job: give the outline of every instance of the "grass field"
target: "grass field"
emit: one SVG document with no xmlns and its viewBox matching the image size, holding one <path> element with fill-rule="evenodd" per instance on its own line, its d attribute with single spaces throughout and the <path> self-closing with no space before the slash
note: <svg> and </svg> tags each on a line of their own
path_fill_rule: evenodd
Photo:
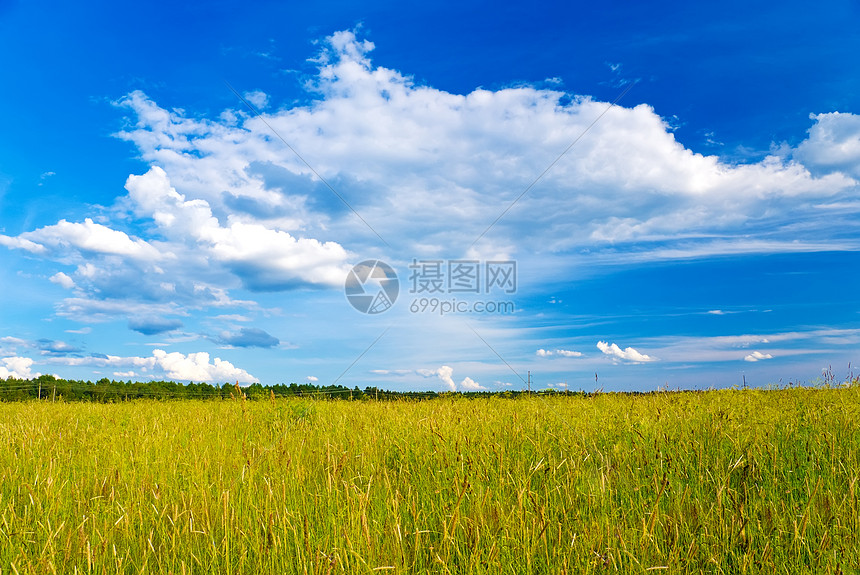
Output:
<svg viewBox="0 0 860 575">
<path fill-rule="evenodd" d="M 851 573 L 860 571 L 860 386 L 838 389 L 792 389 L 556 397 L 468 399 L 454 397 L 422 402 L 366 402 L 301 400 L 136 402 L 107 404 L 33 402 L 0 404 L 0 573 L 613 573 Z"/>
</svg>

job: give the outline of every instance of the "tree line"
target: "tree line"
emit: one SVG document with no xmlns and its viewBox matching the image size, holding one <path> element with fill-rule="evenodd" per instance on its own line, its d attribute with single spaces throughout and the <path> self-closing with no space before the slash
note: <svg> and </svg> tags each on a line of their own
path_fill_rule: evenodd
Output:
<svg viewBox="0 0 860 575">
<path fill-rule="evenodd" d="M 74 401 L 115 402 L 142 399 L 210 399 L 223 400 L 236 399 L 259 400 L 281 397 L 311 397 L 362 400 L 366 399 L 423 398 L 438 395 L 434 392 L 395 392 L 368 387 L 363 390 L 339 385 L 324 386 L 320 385 L 291 383 L 287 384 L 264 385 L 257 383 L 241 388 L 237 383 L 210 384 L 205 383 L 166 381 L 120 381 L 103 378 L 95 382 L 57 378 L 51 375 L 43 375 L 33 379 L 22 379 L 10 378 L 0 381 L 0 401 L 22 401 L 36 399 L 51 401 Z"/>
<path fill-rule="evenodd" d="M 421 400 L 447 396 L 452 392 L 414 391 L 394 391 L 368 387 L 362 390 L 357 387 L 351 388 L 339 385 L 287 384 L 264 385 L 257 383 L 242 388 L 236 383 L 211 384 L 205 383 L 184 383 L 172 381 L 119 381 L 103 378 L 95 382 L 61 379 L 48 374 L 32 379 L 0 378 L 0 402 L 36 400 L 50 401 L 117 402 L 144 399 L 170 400 L 175 399 L 198 399 L 227 400 L 234 399 L 263 400 L 279 398 L 301 397 L 340 400 Z M 485 396 L 512 397 L 527 393 L 523 391 L 490 392 L 479 391 L 475 392 L 458 392 L 457 395 L 480 397 Z M 540 394 L 554 394 L 559 392 L 544 390 Z"/>
</svg>

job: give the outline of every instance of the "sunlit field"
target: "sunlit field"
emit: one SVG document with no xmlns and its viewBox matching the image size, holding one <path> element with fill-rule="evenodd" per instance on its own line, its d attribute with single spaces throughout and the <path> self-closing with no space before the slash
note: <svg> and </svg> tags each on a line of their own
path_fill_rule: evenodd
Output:
<svg viewBox="0 0 860 575">
<path fill-rule="evenodd" d="M 716 392 L 466 399 L 454 396 L 424 401 L 273 400 L 143 401 L 111 404 L 31 402 L 0 404 L 0 573 L 316 573 L 851 573 L 860 570 L 860 386 L 846 388 L 721 391 Z"/>
</svg>

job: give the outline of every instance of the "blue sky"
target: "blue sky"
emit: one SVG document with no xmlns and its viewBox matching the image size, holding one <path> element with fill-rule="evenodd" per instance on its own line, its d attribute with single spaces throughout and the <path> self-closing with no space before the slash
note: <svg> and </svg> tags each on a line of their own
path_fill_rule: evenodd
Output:
<svg viewBox="0 0 860 575">
<path fill-rule="evenodd" d="M 46 374 L 86 379 L 300 382 L 409 390 L 521 389 L 530 371 L 536 387 L 620 390 L 717 387 L 815 381 L 828 366 L 841 379 L 860 358 L 860 299 L 857 295 L 860 197 L 860 43 L 858 2 L 788 3 L 538 3 L 440 2 L 418 6 L 372 2 L 210 4 L 206 7 L 158 2 L 135 8 L 97 2 L 81 5 L 0 1 L 0 49 L 4 55 L 0 162 L 0 377 Z M 381 259 L 396 270 L 400 290 L 391 310 L 362 314 L 347 301 L 343 286 L 352 265 Z M 458 264 L 482 273 L 478 293 L 457 292 L 444 273 Z M 516 262 L 516 291 L 486 284 L 486 271 L 495 262 Z M 431 262 L 441 262 L 441 291 L 414 293 L 412 280 L 427 280 Z M 385 284 L 371 278 L 364 288 L 374 295 Z M 478 313 L 474 306 L 503 308 L 497 313 Z"/>
</svg>

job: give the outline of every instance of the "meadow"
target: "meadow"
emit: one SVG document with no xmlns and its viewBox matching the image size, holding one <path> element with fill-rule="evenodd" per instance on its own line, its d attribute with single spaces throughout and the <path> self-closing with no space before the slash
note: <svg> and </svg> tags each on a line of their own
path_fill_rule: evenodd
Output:
<svg viewBox="0 0 860 575">
<path fill-rule="evenodd" d="M 67 403 L 44 401 L 0 404 L 0 573 L 332 574 L 337 573 L 860 573 L 860 386 L 847 387 L 624 394 L 463 398 L 454 396 L 424 401 L 338 401 L 314 399 L 137 401 L 118 403 Z"/>
</svg>

